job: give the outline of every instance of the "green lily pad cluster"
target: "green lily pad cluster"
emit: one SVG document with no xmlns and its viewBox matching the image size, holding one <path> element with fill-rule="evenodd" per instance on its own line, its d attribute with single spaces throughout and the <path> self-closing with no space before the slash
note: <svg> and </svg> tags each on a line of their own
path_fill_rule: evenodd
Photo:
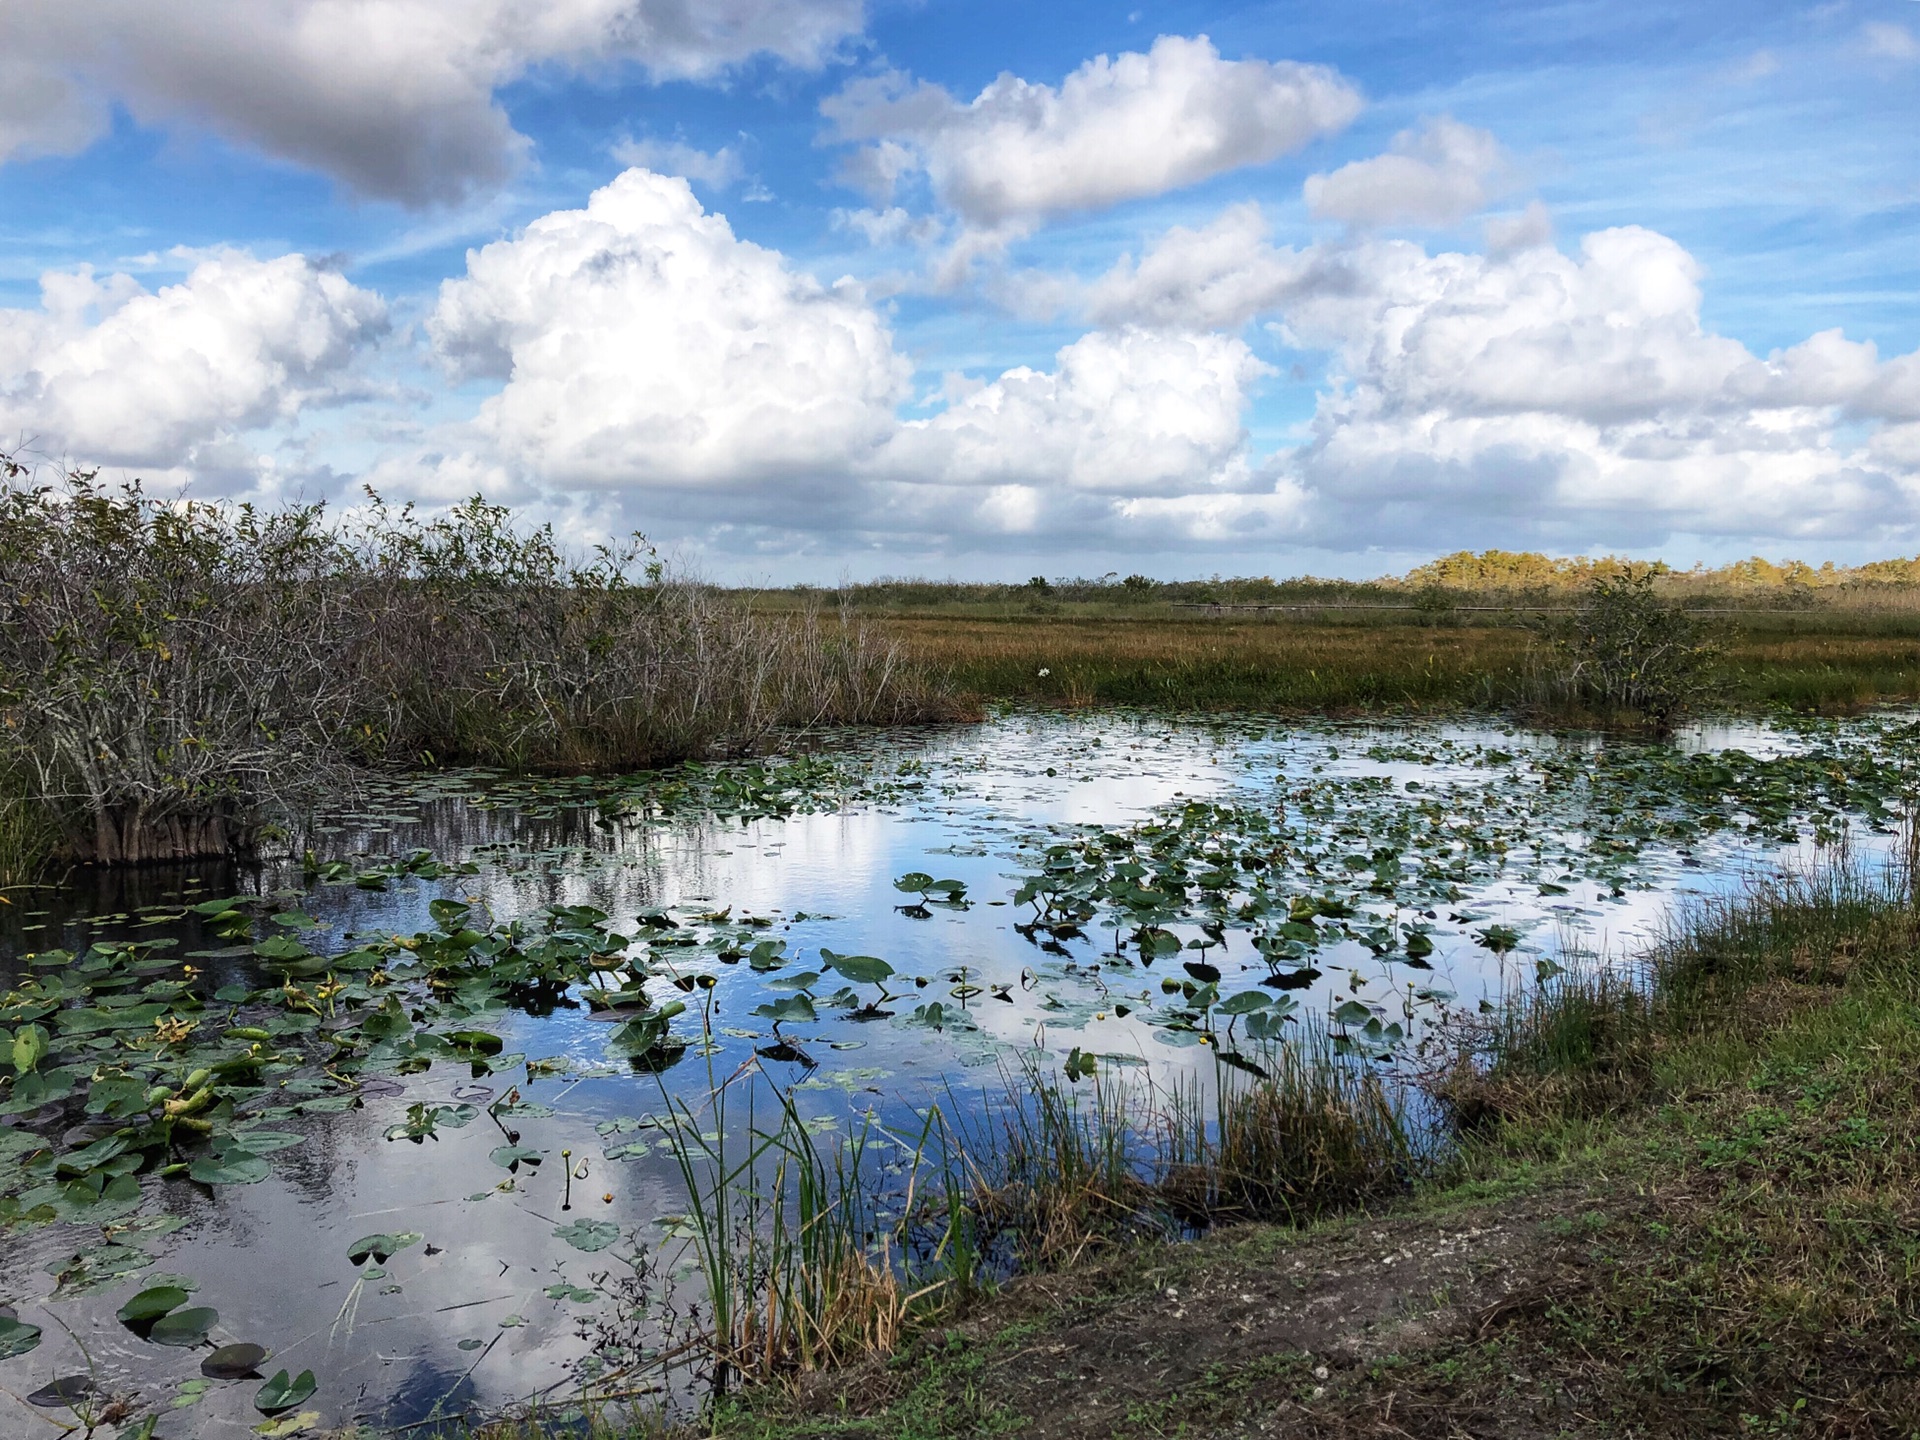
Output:
<svg viewBox="0 0 1920 1440">
<path fill-rule="evenodd" d="M 1252 1038 L 1271 1038 L 1294 1011 L 1250 988 L 1226 999 L 1209 953 L 1243 946 L 1258 956 L 1253 983 L 1282 991 L 1312 985 L 1331 956 L 1349 967 L 1356 952 L 1405 971 L 1431 971 L 1436 954 L 1467 944 L 1500 956 L 1524 947 L 1529 919 L 1500 920 L 1473 908 L 1508 889 L 1577 910 L 1581 885 L 1596 899 L 1654 883 L 1699 845 L 1717 839 L 1760 845 L 1833 840 L 1853 828 L 1892 830 L 1920 790 L 1920 724 L 1885 719 L 1843 726 L 1810 724 L 1782 733 L 1788 752 L 1760 757 L 1738 750 L 1689 753 L 1664 745 L 1469 744 L 1446 738 L 1371 745 L 1346 757 L 1333 742 L 1316 756 L 1294 757 L 1273 781 L 1217 799 L 1184 801 L 1132 826 L 1057 826 L 1030 843 L 1031 861 L 1012 898 L 1032 911 L 1019 933 L 1056 955 L 1091 930 L 1113 931 L 1107 969 L 1200 955 L 1161 987 L 1173 1000 L 1151 1016 L 1167 1043 L 1212 1043 L 1219 1019 L 1239 1015 Z M 1336 1047 L 1375 1059 L 1392 1055 L 1407 1037 L 1412 1006 L 1452 1001 L 1452 993 L 1429 982 L 1395 979 L 1396 1019 L 1385 1002 L 1346 998 L 1327 1017 Z M 1417 779 L 1392 773 L 1419 766 Z"/>
</svg>

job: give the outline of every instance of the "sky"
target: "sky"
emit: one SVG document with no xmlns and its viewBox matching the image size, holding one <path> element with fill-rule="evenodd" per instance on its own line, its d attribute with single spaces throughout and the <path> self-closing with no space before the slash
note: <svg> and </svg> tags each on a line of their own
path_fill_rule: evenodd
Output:
<svg viewBox="0 0 1920 1440">
<path fill-rule="evenodd" d="M 1848 563 L 1920 550 L 1920 0 L 1305 4 L 820 0 L 9 0 L 0 5 L 0 450 L 213 500 L 450 503 L 479 492 L 583 542 L 640 529 L 685 567 L 726 582 L 823 583 L 879 577 L 1379 575 L 1464 547 L 1721 562 L 1755 553 Z"/>
</svg>

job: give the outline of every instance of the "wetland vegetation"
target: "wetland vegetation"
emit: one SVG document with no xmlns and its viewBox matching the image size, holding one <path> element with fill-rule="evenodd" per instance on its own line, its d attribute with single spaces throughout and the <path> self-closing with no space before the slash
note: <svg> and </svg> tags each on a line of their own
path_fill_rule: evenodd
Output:
<svg viewBox="0 0 1920 1440">
<path fill-rule="evenodd" d="M 1915 852 L 1920 722 L 1865 703 L 1913 695 L 1920 624 L 1905 570 L 1668 572 L 1514 556 L 1457 557 L 1380 585 L 1113 582 L 742 594 L 672 577 L 640 542 L 580 556 L 479 500 L 432 518 L 371 503 L 350 518 L 166 502 L 78 475 L 1 496 L 0 1239 L 0 1402 L 84 1434 L 809 1435 L 1911 1434 L 1920 1413 L 1914 1246 Z M 1177 605 L 1304 605 L 1214 616 Z"/>
</svg>

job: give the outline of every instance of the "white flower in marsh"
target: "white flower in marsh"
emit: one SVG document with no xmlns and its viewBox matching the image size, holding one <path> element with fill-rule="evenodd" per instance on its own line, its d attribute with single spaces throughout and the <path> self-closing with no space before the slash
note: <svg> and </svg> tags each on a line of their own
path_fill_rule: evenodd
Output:
<svg viewBox="0 0 1920 1440">
<path fill-rule="evenodd" d="M 1039 678 L 1047 678 L 1051 673 L 1050 668 L 1042 667 L 1037 673 Z"/>
</svg>

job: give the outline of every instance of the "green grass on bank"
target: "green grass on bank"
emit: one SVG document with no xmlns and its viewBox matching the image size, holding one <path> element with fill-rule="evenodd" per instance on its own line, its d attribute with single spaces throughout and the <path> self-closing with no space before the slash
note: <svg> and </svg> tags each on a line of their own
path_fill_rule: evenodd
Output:
<svg viewBox="0 0 1920 1440">
<path fill-rule="evenodd" d="M 748 1440 L 1217 1436 L 1613 1437 L 1920 1435 L 1920 918 L 1907 901 L 1834 877 L 1700 914 L 1657 954 L 1634 989 L 1576 977 L 1465 1038 L 1473 1069 L 1437 1064 L 1431 1080 L 1468 1128 L 1455 1160 L 1407 1202 L 1301 1229 L 1246 1224 L 1185 1245 L 1142 1245 L 1016 1283 L 883 1360 L 739 1395 L 685 1434 Z M 667 1433 L 645 1420 L 601 1432 L 624 1437 Z M 535 1427 L 488 1430 L 487 1440 L 560 1433 Z"/>
</svg>

